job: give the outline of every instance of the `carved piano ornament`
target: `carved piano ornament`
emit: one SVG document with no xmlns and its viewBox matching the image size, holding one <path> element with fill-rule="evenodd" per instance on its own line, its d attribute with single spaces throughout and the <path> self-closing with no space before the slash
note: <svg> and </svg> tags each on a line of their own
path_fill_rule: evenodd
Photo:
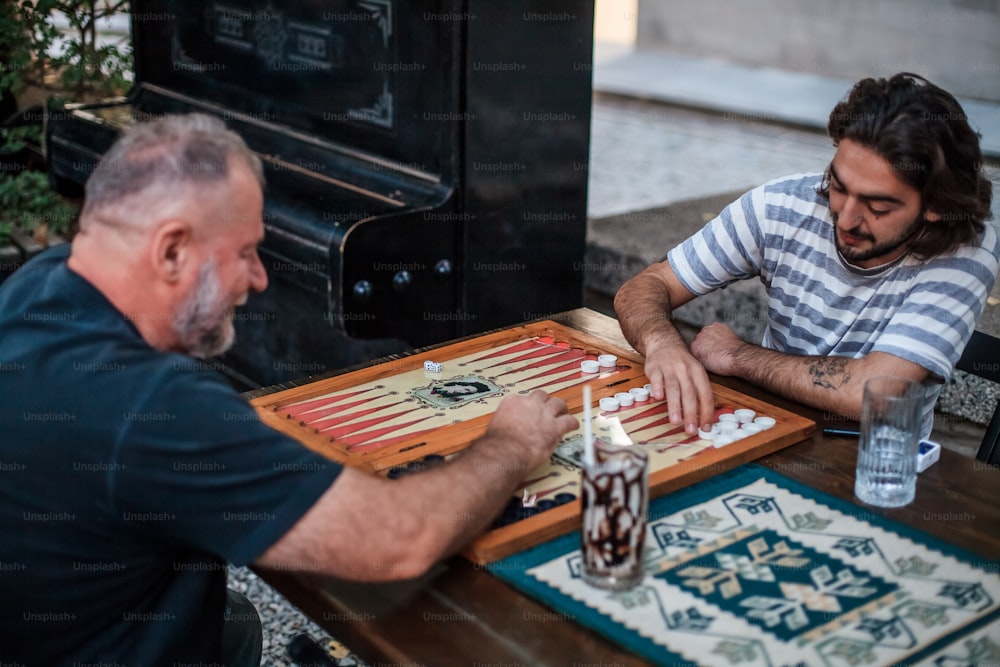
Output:
<svg viewBox="0 0 1000 667">
<path fill-rule="evenodd" d="M 495 3 L 487 1 L 406 3 L 400 0 L 283 3 L 136 0 L 131 6 L 137 81 L 127 98 L 74 107 L 49 119 L 46 130 L 51 175 L 59 190 L 78 192 L 101 155 L 126 125 L 164 114 L 196 111 L 217 115 L 242 136 L 265 163 L 265 238 L 261 251 L 271 285 L 236 315 L 237 344 L 222 361 L 226 367 L 263 386 L 347 366 L 361 361 L 570 309 L 581 304 L 585 238 L 587 170 L 590 122 L 593 3 L 574 3 L 571 11 L 554 2 Z"/>
</svg>

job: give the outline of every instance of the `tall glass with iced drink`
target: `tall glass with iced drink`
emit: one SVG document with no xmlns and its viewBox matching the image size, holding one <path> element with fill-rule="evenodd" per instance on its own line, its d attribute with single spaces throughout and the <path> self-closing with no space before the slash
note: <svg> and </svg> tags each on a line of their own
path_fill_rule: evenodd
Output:
<svg viewBox="0 0 1000 667">
<path fill-rule="evenodd" d="M 640 582 L 643 576 L 642 557 L 646 528 L 648 505 L 648 457 L 644 450 L 636 446 L 616 446 L 598 442 L 595 446 L 595 461 L 590 465 L 585 460 L 582 469 L 582 519 L 581 546 L 583 558 L 583 580 L 601 589 L 620 590 L 631 588 Z"/>
</svg>

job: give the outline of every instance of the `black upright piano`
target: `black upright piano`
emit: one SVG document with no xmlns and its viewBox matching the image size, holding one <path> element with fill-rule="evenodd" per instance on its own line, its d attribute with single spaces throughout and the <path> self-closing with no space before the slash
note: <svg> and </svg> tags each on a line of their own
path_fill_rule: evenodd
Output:
<svg viewBox="0 0 1000 667">
<path fill-rule="evenodd" d="M 265 164 L 265 240 L 260 250 L 271 284 L 236 315 L 237 344 L 223 359 L 225 366 L 259 384 L 270 384 L 577 307 L 582 300 L 591 91 L 593 2 L 462 0 L 358 0 L 293 2 L 162 0 L 132 1 L 135 83 L 127 98 L 71 107 L 50 117 L 46 126 L 49 172 L 58 190 L 78 192 L 98 159 L 125 126 L 163 114 L 197 111 L 217 115 L 242 136 Z"/>
</svg>

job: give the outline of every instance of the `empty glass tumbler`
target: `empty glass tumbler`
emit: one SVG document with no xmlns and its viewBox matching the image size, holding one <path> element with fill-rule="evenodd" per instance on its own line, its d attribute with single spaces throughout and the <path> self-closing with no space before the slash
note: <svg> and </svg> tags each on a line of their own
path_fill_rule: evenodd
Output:
<svg viewBox="0 0 1000 667">
<path fill-rule="evenodd" d="M 854 494 L 863 502 L 878 507 L 901 507 L 911 502 L 915 495 L 917 472 L 916 468 L 924 391 L 920 384 L 902 377 L 885 376 L 868 379 L 864 388 Z"/>
</svg>

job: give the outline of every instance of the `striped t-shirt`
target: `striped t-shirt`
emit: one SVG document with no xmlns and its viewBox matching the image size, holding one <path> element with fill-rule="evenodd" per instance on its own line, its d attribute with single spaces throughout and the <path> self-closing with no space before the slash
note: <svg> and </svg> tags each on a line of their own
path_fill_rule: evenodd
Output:
<svg viewBox="0 0 1000 667">
<path fill-rule="evenodd" d="M 759 276 L 769 295 L 767 324 L 762 346 L 789 354 L 861 357 L 873 351 L 889 353 L 925 367 L 928 371 L 923 437 L 928 437 L 933 423 L 933 407 L 943 381 L 949 377 L 982 312 L 997 275 L 1000 247 L 997 230 L 988 222 L 977 247 L 965 246 L 951 253 L 922 261 L 908 254 L 884 266 L 863 270 L 845 262 L 835 247 L 834 228 L 827 200 L 817 193 L 823 174 L 800 174 L 773 180 L 743 195 L 697 233 L 669 252 L 667 258 L 683 286 L 698 296 L 738 280 Z"/>
</svg>

